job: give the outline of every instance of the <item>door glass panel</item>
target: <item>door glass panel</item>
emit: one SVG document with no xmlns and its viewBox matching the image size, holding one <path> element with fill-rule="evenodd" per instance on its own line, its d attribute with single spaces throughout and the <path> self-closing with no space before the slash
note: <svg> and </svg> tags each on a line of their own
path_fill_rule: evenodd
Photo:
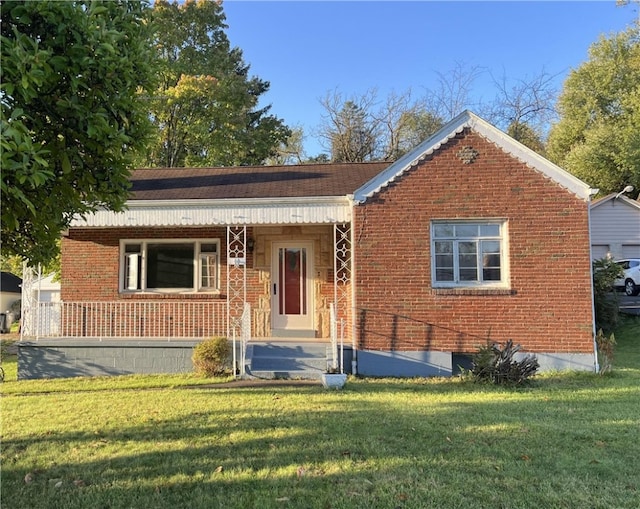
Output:
<svg viewBox="0 0 640 509">
<path fill-rule="evenodd" d="M 281 291 L 279 297 L 279 313 L 282 315 L 305 315 L 307 306 L 306 297 L 306 249 L 302 248 L 279 248 L 279 282 Z"/>
</svg>

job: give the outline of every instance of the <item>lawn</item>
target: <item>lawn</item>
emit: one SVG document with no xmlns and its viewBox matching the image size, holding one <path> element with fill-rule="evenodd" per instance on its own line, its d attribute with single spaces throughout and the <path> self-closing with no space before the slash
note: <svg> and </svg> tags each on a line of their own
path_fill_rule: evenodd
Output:
<svg viewBox="0 0 640 509">
<path fill-rule="evenodd" d="M 480 385 L 459 379 L 350 379 L 344 391 L 328 392 L 319 387 L 215 388 L 191 376 L 114 378 L 15 382 L 15 360 L 4 358 L 9 379 L 2 384 L 2 450 L 1 507 L 22 508 L 321 508 L 640 508 L 640 318 L 627 319 L 616 336 L 618 343 L 614 372 L 605 376 L 582 373 L 559 373 L 539 376 L 529 388 L 507 389 Z"/>
</svg>

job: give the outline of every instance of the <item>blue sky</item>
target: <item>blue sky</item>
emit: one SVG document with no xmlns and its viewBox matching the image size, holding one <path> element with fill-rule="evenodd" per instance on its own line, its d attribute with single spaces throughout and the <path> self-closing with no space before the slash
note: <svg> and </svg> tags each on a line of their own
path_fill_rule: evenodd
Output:
<svg viewBox="0 0 640 509">
<path fill-rule="evenodd" d="M 445 74 L 460 63 L 467 67 L 480 67 L 485 71 L 474 83 L 473 95 L 476 100 L 491 100 L 495 94 L 491 76 L 518 79 L 536 76 L 543 70 L 556 76 L 558 89 L 570 71 L 588 59 L 588 47 L 601 36 L 624 30 L 637 15 L 638 6 L 616 7 L 615 0 L 602 1 L 536 2 L 506 1 L 487 2 L 381 1 L 259 1 L 225 0 L 223 6 L 229 27 L 227 33 L 232 45 L 242 49 L 245 61 L 251 66 L 250 73 L 272 84 L 262 102 L 272 105 L 272 112 L 291 126 L 303 126 L 306 136 L 305 145 L 308 155 L 315 155 L 323 150 L 311 133 L 320 124 L 323 110 L 318 100 L 336 88 L 344 95 L 359 94 L 376 87 L 380 99 L 392 91 L 401 92 L 410 88 L 415 96 L 423 96 L 426 89 L 436 88 L 438 73 Z"/>
</svg>

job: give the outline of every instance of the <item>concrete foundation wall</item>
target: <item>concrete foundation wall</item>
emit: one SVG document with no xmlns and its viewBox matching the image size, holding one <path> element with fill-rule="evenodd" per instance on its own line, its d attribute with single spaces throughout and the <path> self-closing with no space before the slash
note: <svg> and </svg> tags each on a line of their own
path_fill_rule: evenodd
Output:
<svg viewBox="0 0 640 509">
<path fill-rule="evenodd" d="M 37 342 L 18 342 L 18 380 L 88 376 L 106 376 L 136 374 L 188 373 L 193 371 L 192 354 L 197 341 L 123 341 L 42 340 Z M 361 350 L 357 352 L 357 374 L 364 376 L 395 377 L 409 377 L 452 376 L 460 373 L 460 366 L 470 369 L 470 356 L 453 354 L 448 352 L 424 351 L 392 352 Z M 535 353 L 540 365 L 539 371 L 562 370 L 595 371 L 594 355 L 585 354 Z M 352 350 L 347 348 L 344 352 L 344 368 L 346 373 L 351 373 Z"/>
<path fill-rule="evenodd" d="M 391 352 L 362 350 L 357 352 L 358 364 L 358 374 L 365 376 L 411 377 L 418 376 L 426 377 L 433 376 L 450 376 L 459 374 L 461 365 L 467 369 L 471 368 L 468 356 L 460 356 L 446 352 L 413 351 L 405 352 Z M 559 370 L 595 371 L 594 355 L 590 354 L 544 353 L 534 353 L 540 365 L 539 372 Z M 522 358 L 523 354 L 516 356 L 516 359 Z"/>
<path fill-rule="evenodd" d="M 197 341 L 144 341 L 108 340 L 99 341 L 73 340 L 41 340 L 37 342 L 18 342 L 18 379 L 65 378 L 83 376 L 105 376 L 134 374 L 183 373 L 193 371 L 192 354 Z"/>
</svg>

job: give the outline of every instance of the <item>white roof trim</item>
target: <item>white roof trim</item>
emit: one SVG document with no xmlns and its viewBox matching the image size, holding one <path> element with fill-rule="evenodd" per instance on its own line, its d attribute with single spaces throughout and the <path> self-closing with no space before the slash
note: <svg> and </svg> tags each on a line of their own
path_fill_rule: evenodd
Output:
<svg viewBox="0 0 640 509">
<path fill-rule="evenodd" d="M 348 197 L 315 197 L 313 198 L 273 198 L 242 200 L 238 199 L 220 200 L 131 200 L 126 203 L 127 209 L 121 213 L 103 209 L 87 215 L 83 218 L 75 217 L 70 228 L 139 227 L 169 226 L 258 225 L 287 224 L 330 224 L 351 222 L 352 204 Z"/>
<path fill-rule="evenodd" d="M 432 136 L 361 187 L 354 194 L 355 203 L 362 203 L 377 193 L 420 162 L 465 129 L 469 128 L 484 137 L 523 162 L 542 173 L 581 198 L 588 200 L 591 194 L 591 189 L 587 184 L 520 143 L 468 110 L 453 119 Z"/>
<path fill-rule="evenodd" d="M 603 204 L 612 200 L 619 201 L 637 209 L 640 209 L 640 202 L 636 200 L 631 199 L 621 194 L 618 198 L 614 198 L 619 194 L 617 193 L 613 193 L 595 201 L 591 205 L 591 209 L 594 209 Z"/>
</svg>

